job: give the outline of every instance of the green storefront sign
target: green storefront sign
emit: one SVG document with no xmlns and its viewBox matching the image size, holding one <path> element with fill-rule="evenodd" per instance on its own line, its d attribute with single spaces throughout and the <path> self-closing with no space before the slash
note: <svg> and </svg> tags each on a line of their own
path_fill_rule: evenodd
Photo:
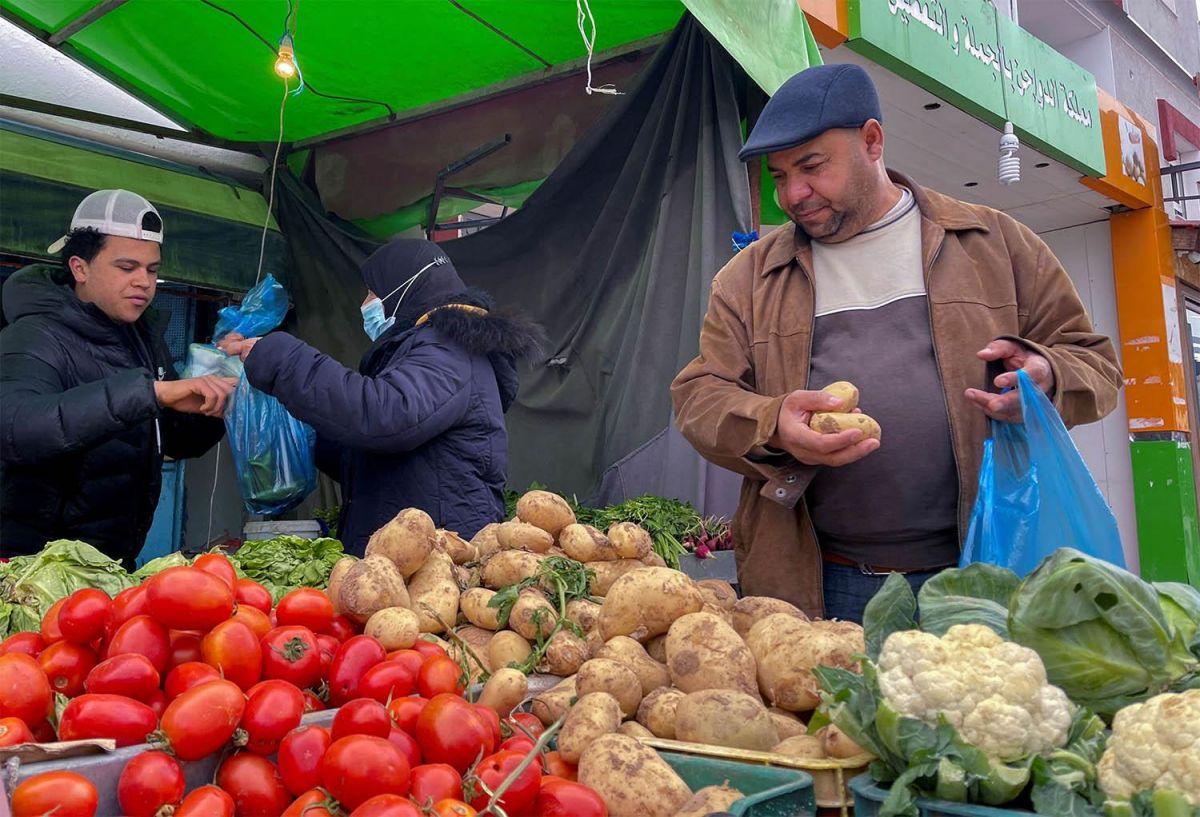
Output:
<svg viewBox="0 0 1200 817">
<path fill-rule="evenodd" d="M 1095 79 L 1088 72 L 998 13 L 988 0 L 849 0 L 850 36 L 846 46 L 999 129 L 1006 120 L 1012 121 L 1021 140 L 1087 175 L 1102 176 L 1106 173 Z"/>
</svg>

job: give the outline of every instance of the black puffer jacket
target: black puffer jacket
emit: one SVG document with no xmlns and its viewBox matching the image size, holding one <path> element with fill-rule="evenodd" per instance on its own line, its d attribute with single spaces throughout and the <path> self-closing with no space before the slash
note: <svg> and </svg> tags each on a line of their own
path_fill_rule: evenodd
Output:
<svg viewBox="0 0 1200 817">
<path fill-rule="evenodd" d="M 64 538 L 85 540 L 110 556 L 131 563 L 142 548 L 158 501 L 163 455 L 178 459 L 202 455 L 220 439 L 225 429 L 221 420 L 163 410 L 156 404 L 153 379 L 176 379 L 162 336 L 162 325 L 150 311 L 132 326 L 114 322 L 93 305 L 80 302 L 68 285 L 56 283 L 54 265 L 34 265 L 17 272 L 3 286 L 3 309 L 8 324 L 0 334 L 0 553 L 4 556 L 36 552 L 49 540 Z"/>
</svg>

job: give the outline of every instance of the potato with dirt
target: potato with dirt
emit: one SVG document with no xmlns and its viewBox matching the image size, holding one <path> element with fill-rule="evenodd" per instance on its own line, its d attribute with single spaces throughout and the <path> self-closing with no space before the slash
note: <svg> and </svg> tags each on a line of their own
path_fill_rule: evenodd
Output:
<svg viewBox="0 0 1200 817">
<path fill-rule="evenodd" d="M 688 694 L 676 705 L 675 737 L 683 741 L 757 751 L 768 751 L 779 743 L 778 733 L 766 708 L 755 698 L 738 691 L 723 689 L 710 689 Z"/>
<path fill-rule="evenodd" d="M 501 524 L 496 533 L 497 539 L 502 548 L 513 550 L 523 550 L 535 553 L 544 553 L 554 546 L 554 538 L 547 532 L 533 525 L 519 521 L 509 521 Z"/>
<path fill-rule="evenodd" d="M 576 689 L 581 697 L 593 692 L 605 692 L 613 696 L 619 703 L 623 716 L 627 718 L 635 715 L 642 698 L 642 687 L 637 675 L 628 667 L 611 659 L 593 658 L 584 663 L 576 674 Z"/>
<path fill-rule="evenodd" d="M 670 674 L 667 667 L 651 658 L 640 643 L 626 636 L 617 636 L 604 644 L 597 652 L 595 657 L 610 659 L 631 669 L 637 676 L 640 682 L 643 695 L 647 695 L 654 690 L 664 686 L 669 686 L 671 682 Z"/>
<path fill-rule="evenodd" d="M 339 559 L 334 565 L 327 580 L 326 593 L 334 607 L 335 613 L 339 615 L 343 612 L 340 608 L 340 589 L 345 576 L 349 569 L 360 560 L 351 556 L 346 556 Z"/>
<path fill-rule="evenodd" d="M 818 731 L 817 735 L 821 740 L 825 754 L 831 758 L 844 759 L 854 758 L 866 754 L 866 750 L 856 743 L 834 724 L 829 724 Z"/>
<path fill-rule="evenodd" d="M 483 585 L 489 589 L 498 590 L 521 582 L 538 574 L 543 559 L 542 555 L 520 550 L 503 550 L 491 555 L 483 565 L 481 577 Z"/>
<path fill-rule="evenodd" d="M 653 749 L 630 736 L 613 733 L 595 739 L 580 758 L 577 773 L 578 782 L 595 790 L 605 802 L 609 817 L 672 817 L 690 798 L 692 793 L 684 781 Z"/>
<path fill-rule="evenodd" d="M 494 634 L 487 644 L 488 662 L 494 668 L 523 664 L 531 654 L 533 649 L 529 641 L 517 633 L 510 630 L 502 630 Z"/>
<path fill-rule="evenodd" d="M 576 517 L 570 505 L 562 496 L 546 491 L 534 490 L 528 492 L 519 498 L 516 507 L 516 514 L 521 521 L 535 526 L 549 534 L 552 539 L 557 537 L 564 528 L 576 522 Z"/>
<path fill-rule="evenodd" d="M 546 726 L 553 724 L 566 712 L 571 708 L 572 701 L 576 698 L 575 676 L 564 679 L 550 689 L 535 695 L 531 703 L 531 713 L 536 717 Z M 616 709 L 619 716 L 619 703 Z"/>
<path fill-rule="evenodd" d="M 653 552 L 653 541 L 648 531 L 635 523 L 627 522 L 617 522 L 610 526 L 607 533 L 607 538 L 615 550 L 617 558 L 642 560 Z"/>
<path fill-rule="evenodd" d="M 670 687 L 660 687 L 644 697 L 638 709 L 636 720 L 659 738 L 668 739 L 676 739 L 675 725 L 678 703 L 685 697 L 685 693 Z"/>
<path fill-rule="evenodd" d="M 500 668 L 493 673 L 484 685 L 477 703 L 492 709 L 502 718 L 508 717 L 523 700 L 528 690 L 528 680 L 524 673 L 510 668 Z"/>
<path fill-rule="evenodd" d="M 605 597 L 613 584 L 622 576 L 632 571 L 646 567 L 644 563 L 638 560 L 613 560 L 587 563 L 587 567 L 592 571 L 593 575 L 589 585 L 589 591 L 592 596 L 599 597 Z"/>
<path fill-rule="evenodd" d="M 717 579 L 708 579 L 697 581 L 697 587 L 705 603 L 712 605 L 726 611 L 731 612 L 738 600 L 737 593 L 729 582 Z"/>
<path fill-rule="evenodd" d="M 617 733 L 636 738 L 654 738 L 655 736 L 650 731 L 640 724 L 633 720 L 622 723 Z"/>
<path fill-rule="evenodd" d="M 681 572 L 666 568 L 641 567 L 626 574 L 614 582 L 602 604 L 598 629 L 606 641 L 621 634 L 642 641 L 668 631 L 674 621 L 687 614 L 699 611 L 704 603 L 693 581 Z"/>
<path fill-rule="evenodd" d="M 862 439 L 872 438 L 877 440 L 881 439 L 881 429 L 877 421 L 865 414 L 857 413 L 843 413 L 821 412 L 812 415 L 809 424 L 812 429 L 822 434 L 834 434 L 850 430 L 858 430 L 862 432 Z"/>
<path fill-rule="evenodd" d="M 819 665 L 859 671 L 859 665 L 854 656 L 866 652 L 862 628 L 847 622 L 821 621 L 804 621 L 786 613 L 768 616 L 754 624 L 745 640 L 756 661 L 759 687 L 764 698 L 770 703 L 784 710 L 795 712 L 811 711 L 820 703 L 819 686 L 813 671 Z"/>
<path fill-rule="evenodd" d="M 774 707 L 769 707 L 768 712 L 774 723 L 781 741 L 795 736 L 807 734 L 807 725 L 793 713 Z"/>
<path fill-rule="evenodd" d="M 822 740 L 814 735 L 802 734 L 804 735 L 793 736 L 783 740 L 771 749 L 772 753 L 799 759 L 825 759 L 826 755 L 823 748 Z"/>
<path fill-rule="evenodd" d="M 500 629 L 498 607 L 489 607 L 489 603 L 497 592 L 486 588 L 476 587 L 467 590 L 460 595 L 460 608 L 464 617 L 473 625 L 480 628 L 495 631 Z"/>
<path fill-rule="evenodd" d="M 665 666 L 667 661 L 666 650 L 667 633 L 665 633 L 647 640 L 645 644 L 645 649 L 651 658 Z"/>
<path fill-rule="evenodd" d="M 420 635 L 420 619 L 412 610 L 402 607 L 390 607 L 377 611 L 367 620 L 363 634 L 376 638 L 387 652 L 411 648 Z"/>
<path fill-rule="evenodd" d="M 554 630 L 558 619 L 556 611 L 541 591 L 534 588 L 527 588 L 521 590 L 511 610 L 507 627 L 532 642 L 540 638 L 548 638 Z"/>
<path fill-rule="evenodd" d="M 422 632 L 440 633 L 454 626 L 458 617 L 460 591 L 454 576 L 454 564 L 450 556 L 443 551 L 435 550 L 427 558 L 425 563 L 409 578 L 408 587 L 412 610 L 418 615 Z"/>
<path fill-rule="evenodd" d="M 469 542 L 475 549 L 477 561 L 483 561 L 503 549 L 498 541 L 497 532 L 501 523 L 489 523 L 482 528 Z"/>
<path fill-rule="evenodd" d="M 344 615 L 363 626 L 371 616 L 380 610 L 391 607 L 411 608 L 410 597 L 402 574 L 391 559 L 378 555 L 372 555 L 354 563 L 345 572 L 338 590 L 338 607 Z"/>
<path fill-rule="evenodd" d="M 557 736 L 558 750 L 563 759 L 571 763 L 578 763 L 582 754 L 595 740 L 604 735 L 616 732 L 622 721 L 621 708 L 616 698 L 606 692 L 599 691 L 579 695 L 575 704 L 570 707 L 562 727 Z"/>
<path fill-rule="evenodd" d="M 469 625 L 457 627 L 454 631 L 454 635 L 468 645 L 482 664 L 485 670 L 490 671 L 494 668 L 489 659 L 491 641 L 496 634 L 490 631 Z M 469 656 L 458 641 L 452 638 L 450 642 L 450 647 L 447 651 L 461 664 L 463 658 L 474 670 L 479 665 Z"/>
<path fill-rule="evenodd" d="M 380 555 L 389 558 L 407 580 L 423 565 L 434 548 L 437 537 L 437 529 L 431 517 L 422 510 L 410 508 L 402 511 L 370 537 L 365 552 L 365 556 Z"/>
<path fill-rule="evenodd" d="M 455 565 L 463 565 L 475 562 L 478 558 L 477 548 L 471 543 L 461 538 L 457 533 L 438 529 L 436 539 L 436 547 L 450 556 Z"/>
<path fill-rule="evenodd" d="M 538 672 L 563 677 L 574 675 L 589 658 L 589 649 L 585 640 L 580 638 L 565 627 L 554 633 L 546 644 L 546 649 L 536 668 Z"/>
<path fill-rule="evenodd" d="M 585 633 L 595 629 L 599 618 L 600 604 L 587 599 L 575 599 L 567 603 L 566 614 L 567 619 L 575 623 Z"/>
<path fill-rule="evenodd" d="M 739 636 L 745 639 L 755 623 L 764 618 L 779 613 L 785 613 L 806 621 L 808 617 L 798 608 L 788 602 L 770 597 L 751 596 L 737 600 L 732 608 L 733 617 L 732 626 Z"/>
<path fill-rule="evenodd" d="M 712 613 L 699 612 L 682 616 L 671 625 L 666 643 L 667 665 L 673 685 L 687 694 L 707 689 L 735 689 L 758 699 L 759 693 L 755 659 L 750 650 L 729 624 Z"/>
<path fill-rule="evenodd" d="M 838 381 L 827 386 L 820 390 L 835 397 L 840 401 L 840 405 L 836 408 L 836 412 L 843 413 L 851 413 L 857 408 L 860 396 L 858 388 L 848 381 Z"/>
<path fill-rule="evenodd" d="M 744 798 L 743 792 L 731 787 L 726 782 L 719 785 L 708 786 L 699 790 L 675 813 L 674 817 L 706 817 L 710 814 L 726 812 L 733 804 Z"/>
<path fill-rule="evenodd" d="M 572 524 L 564 528 L 559 535 L 559 545 L 569 558 L 585 563 L 617 560 L 619 557 L 616 549 L 606 535 L 590 525 Z"/>
</svg>

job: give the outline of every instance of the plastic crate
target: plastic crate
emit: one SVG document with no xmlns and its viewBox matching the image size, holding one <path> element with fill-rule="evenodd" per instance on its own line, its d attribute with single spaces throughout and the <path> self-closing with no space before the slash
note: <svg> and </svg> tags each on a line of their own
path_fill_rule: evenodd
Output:
<svg viewBox="0 0 1200 817">
<path fill-rule="evenodd" d="M 1008 808 L 951 802 L 932 798 L 918 797 L 916 801 L 919 817 L 1013 817 L 1019 815 L 1026 815 L 1036 817 L 1035 813 L 1024 809 Z M 888 789 L 875 785 L 870 775 L 860 775 L 849 782 L 850 788 L 854 795 L 855 805 L 855 817 L 877 817 L 881 807 L 889 793 Z"/>
<path fill-rule="evenodd" d="M 816 814 L 812 777 L 803 771 L 663 751 L 659 751 L 660 756 L 674 769 L 693 791 L 707 786 L 720 785 L 728 781 L 729 785 L 747 795 L 729 807 L 728 812 L 736 817 L 812 817 Z"/>
</svg>

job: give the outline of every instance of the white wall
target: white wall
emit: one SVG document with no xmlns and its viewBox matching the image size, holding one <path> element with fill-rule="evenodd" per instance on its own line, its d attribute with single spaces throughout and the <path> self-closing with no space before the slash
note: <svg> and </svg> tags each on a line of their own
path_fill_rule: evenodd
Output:
<svg viewBox="0 0 1200 817">
<path fill-rule="evenodd" d="M 1112 508 L 1119 527 L 1128 566 L 1136 571 L 1138 563 L 1138 550 L 1128 429 L 1124 395 L 1122 391 L 1117 408 L 1101 422 L 1072 429 L 1072 436 L 1097 483 Z M 1110 227 L 1107 220 L 1040 234 L 1060 260 L 1070 276 L 1097 331 L 1113 338 L 1119 356 L 1120 350 L 1111 249 Z"/>
</svg>

